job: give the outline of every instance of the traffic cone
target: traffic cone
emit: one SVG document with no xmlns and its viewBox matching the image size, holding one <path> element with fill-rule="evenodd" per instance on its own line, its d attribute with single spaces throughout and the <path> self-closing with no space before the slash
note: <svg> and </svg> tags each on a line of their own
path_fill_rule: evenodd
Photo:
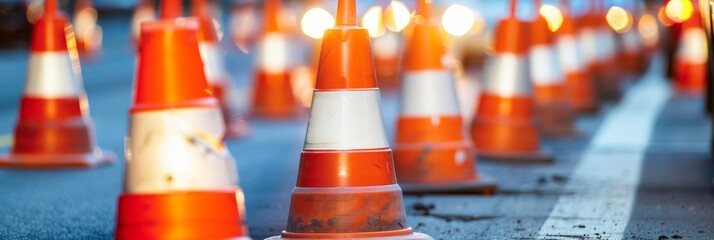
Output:
<svg viewBox="0 0 714 240">
<path fill-rule="evenodd" d="M 288 59 L 288 42 L 285 36 L 280 31 L 278 23 L 278 18 L 281 7 L 281 0 L 266 0 L 264 3 L 264 34 L 259 48 L 253 96 L 253 102 L 252 115 L 258 117 L 273 119 L 282 119 L 294 117 L 300 114 L 300 109 L 297 101 L 294 95 L 290 75 Z"/>
<path fill-rule="evenodd" d="M 115 157 L 111 152 L 103 152 L 95 144 L 87 100 L 82 85 L 78 59 L 70 57 L 67 46 L 66 35 L 71 35 L 71 28 L 66 28 L 68 24 L 66 17 L 59 11 L 56 0 L 46 0 L 44 4 L 44 12 L 34 27 L 24 94 L 21 99 L 19 116 L 14 132 L 14 145 L 9 154 L 0 156 L 0 167 L 41 168 L 51 168 L 74 167 L 86 168 L 112 162 Z"/>
<path fill-rule="evenodd" d="M 588 48 L 591 56 L 591 60 L 589 68 L 594 78 L 598 95 L 600 99 L 607 101 L 615 101 L 621 98 L 621 81 L 619 65 L 616 54 L 618 49 L 614 31 L 607 23 L 603 9 L 604 3 L 600 0 L 593 0 L 591 3 L 591 10 L 589 16 L 589 24 L 594 32 L 594 37 L 590 43 L 582 47 Z"/>
<path fill-rule="evenodd" d="M 77 0 L 75 7 L 75 14 L 73 24 L 75 35 L 77 49 L 79 53 L 89 57 L 93 57 L 97 51 L 101 49 L 102 37 L 102 28 L 97 23 L 97 12 L 92 5 L 92 0 Z"/>
<path fill-rule="evenodd" d="M 579 33 L 576 26 L 576 22 L 569 10 L 569 0 L 562 0 L 563 10 L 563 22 L 560 28 L 556 31 L 557 39 L 557 50 L 561 66 L 564 74 L 566 91 L 570 104 L 574 110 L 580 113 L 593 113 L 597 112 L 599 108 L 599 104 L 590 74 L 588 73 L 586 60 L 583 52 L 579 44 Z"/>
<path fill-rule="evenodd" d="M 414 22 L 415 26 L 407 45 L 401 94 L 401 109 L 396 128 L 396 140 L 394 156 L 397 177 L 400 185 L 405 193 L 464 192 L 477 192 L 492 193 L 497 185 L 495 181 L 476 174 L 473 147 L 465 136 L 455 88 L 454 78 L 443 62 L 446 54 L 438 26 L 430 20 L 431 7 L 427 0 L 419 0 L 416 14 L 427 20 L 422 23 Z"/>
<path fill-rule="evenodd" d="M 232 85 L 229 77 L 224 67 L 224 63 L 217 33 L 213 21 L 208 4 L 206 0 L 192 0 L 192 15 L 198 17 L 200 24 L 200 30 L 198 35 L 199 47 L 204 65 L 204 70 L 207 76 L 206 77 L 213 93 L 220 102 L 226 128 L 226 138 L 234 138 L 245 136 L 248 132 L 248 125 L 247 121 L 236 114 L 237 106 L 231 101 Z"/>
<path fill-rule="evenodd" d="M 536 0 L 534 5 L 535 7 L 536 17 L 530 28 L 531 30 L 531 42 L 529 58 L 530 62 L 530 76 L 534 86 L 534 100 L 536 108 L 536 116 L 540 123 L 540 130 L 544 135 L 551 136 L 573 136 L 577 135 L 574 125 L 574 115 L 568 100 L 562 69 L 558 61 L 558 53 L 555 44 L 555 35 L 549 28 L 547 20 L 538 13 L 542 4 L 542 0 Z"/>
<path fill-rule="evenodd" d="M 676 51 L 675 60 L 675 86 L 679 92 L 686 93 L 703 94 L 707 84 L 707 76 L 708 54 L 706 34 L 701 24 L 700 19 L 693 17 L 682 24 L 682 34 L 680 38 L 679 45 Z"/>
<path fill-rule="evenodd" d="M 197 33 L 200 24 L 197 18 L 177 18 L 142 23 L 139 62 L 134 94 L 134 100 L 130 113 L 130 129 L 127 139 L 124 190 L 118 201 L 115 237 L 121 239 L 247 239 L 247 228 L 244 224 L 244 199 L 242 191 L 237 184 L 237 172 L 233 158 L 221 140 L 225 130 L 218 101 L 212 96 L 204 73 L 198 48 Z"/>
<path fill-rule="evenodd" d="M 646 69 L 645 62 L 645 58 L 643 45 L 640 37 L 637 31 L 636 26 L 632 26 L 634 27 L 621 35 L 622 51 L 619 51 L 620 57 L 618 62 L 622 63 L 622 67 L 623 71 L 632 76 L 638 76 L 643 74 Z"/>
<path fill-rule="evenodd" d="M 631 28 L 625 32 L 621 34 L 621 41 L 622 51 L 619 51 L 619 63 L 621 63 L 623 72 L 631 76 L 640 76 L 646 71 L 645 54 L 645 47 L 642 39 L 638 31 L 639 27 L 639 5 L 636 1 L 632 10 L 632 19 L 633 23 Z"/>
<path fill-rule="evenodd" d="M 395 177 L 392 155 L 382 121 L 380 106 L 380 92 L 377 85 L 368 31 L 357 26 L 355 0 L 338 0 L 336 27 L 326 30 L 323 38 L 320 64 L 299 172 L 296 186 L 292 193 L 287 228 L 282 234 L 268 239 L 335 239 L 339 238 L 360 239 L 433 239 L 427 235 L 413 232 L 407 225 L 401 190 Z"/>
<path fill-rule="evenodd" d="M 540 141 L 534 118 L 534 106 L 531 83 L 528 78 L 527 63 L 528 40 L 531 36 L 527 23 L 519 20 L 515 16 L 517 1 L 511 0 L 511 11 L 510 16 L 500 21 L 495 28 L 494 54 L 486 65 L 486 75 L 480 98 L 476 116 L 471 125 L 471 135 L 478 154 L 486 159 L 514 162 L 551 162 L 554 158 L 540 150 Z"/>
<path fill-rule="evenodd" d="M 132 18 L 131 27 L 132 39 L 135 43 L 139 43 L 140 30 L 140 26 L 141 22 L 146 21 L 154 20 L 156 17 L 154 4 L 154 0 L 139 0 L 139 2 L 134 10 Z"/>
</svg>

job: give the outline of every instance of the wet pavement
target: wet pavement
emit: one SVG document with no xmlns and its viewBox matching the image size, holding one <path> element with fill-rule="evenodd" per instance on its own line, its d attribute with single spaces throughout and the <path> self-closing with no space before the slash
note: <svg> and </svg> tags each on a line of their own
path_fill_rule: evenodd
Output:
<svg viewBox="0 0 714 240">
<path fill-rule="evenodd" d="M 626 226 L 618 234 L 627 239 L 678 239 L 714 239 L 714 195 L 712 188 L 714 165 L 709 152 L 711 121 L 703 112 L 702 97 L 673 94 L 656 114 L 652 131 L 645 149 L 631 206 L 626 208 L 630 214 L 628 218 L 616 215 L 595 219 L 564 218 L 573 230 L 546 236 L 541 231 L 561 198 L 578 194 L 569 188 L 575 170 L 581 162 L 592 137 L 602 130 L 603 122 L 618 104 L 610 104 L 599 115 L 580 117 L 577 124 L 582 136 L 569 139 L 544 139 L 545 146 L 556 155 L 556 163 L 543 165 L 519 165 L 478 161 L 479 173 L 498 179 L 500 186 L 493 195 L 409 195 L 404 197 L 409 226 L 439 239 L 608 239 L 610 229 L 594 229 L 588 222 L 619 218 Z M 134 57 L 130 43 L 126 19 L 109 19 L 99 23 L 105 28 L 104 51 L 93 61 L 83 61 L 84 84 L 88 94 L 98 143 L 104 149 L 114 151 L 120 158 L 115 164 L 90 170 L 0 170 L 0 239 L 110 239 L 113 233 L 116 200 L 121 191 L 123 170 L 123 145 L 126 132 L 134 70 Z M 258 239 L 277 234 L 286 227 L 290 193 L 295 183 L 299 158 L 307 123 L 305 117 L 290 121 L 269 121 L 251 120 L 252 132 L 247 138 L 226 142 L 236 159 L 242 186 L 246 196 L 247 218 L 251 236 Z M 5 139 L 12 131 L 16 116 L 19 96 L 22 90 L 28 54 L 23 50 L 0 52 L 0 72 L 4 73 L 0 86 L 0 133 Z M 250 55 L 245 55 L 225 43 L 227 66 L 238 86 L 243 88 L 250 85 Z M 391 136 L 397 108 L 396 93 L 384 91 L 382 95 L 385 123 Z M 588 235 L 575 234 L 585 230 L 592 233 Z"/>
</svg>

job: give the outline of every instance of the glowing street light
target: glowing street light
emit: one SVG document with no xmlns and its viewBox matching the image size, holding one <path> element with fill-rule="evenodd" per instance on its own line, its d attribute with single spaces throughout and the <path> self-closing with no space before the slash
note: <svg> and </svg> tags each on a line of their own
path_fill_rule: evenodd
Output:
<svg viewBox="0 0 714 240">
<path fill-rule="evenodd" d="M 456 36 L 462 36 L 471 31 L 475 24 L 476 18 L 475 14 L 471 10 L 466 7 L 461 5 L 456 4 L 448 7 L 442 16 L 442 26 L 445 31 L 451 35 Z"/>
<path fill-rule="evenodd" d="M 617 6 L 612 6 L 608 11 L 606 15 L 606 19 L 609 26 L 614 30 L 619 33 L 626 32 L 631 28 L 633 24 L 632 22 L 632 18 L 626 10 L 621 7 Z"/>
<path fill-rule="evenodd" d="M 320 39 L 323 37 L 324 31 L 334 26 L 335 20 L 333 16 L 329 12 L 324 9 L 320 8 L 312 8 L 305 13 L 301 21 L 301 27 L 304 34 L 314 39 Z"/>
</svg>

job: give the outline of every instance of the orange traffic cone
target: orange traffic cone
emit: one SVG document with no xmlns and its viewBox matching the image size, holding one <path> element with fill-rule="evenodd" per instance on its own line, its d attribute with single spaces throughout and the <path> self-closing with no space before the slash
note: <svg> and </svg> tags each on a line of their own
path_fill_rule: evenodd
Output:
<svg viewBox="0 0 714 240">
<path fill-rule="evenodd" d="M 207 1 L 208 0 L 192 0 L 192 15 L 198 17 L 201 23 L 198 37 L 199 43 L 199 47 L 204 65 L 204 70 L 213 93 L 220 102 L 226 126 L 226 138 L 234 138 L 244 136 L 248 133 L 248 125 L 247 121 L 236 114 L 237 108 L 231 100 L 230 94 L 232 94 L 232 85 L 224 66 L 222 54 L 220 50 L 219 41 Z"/>
<path fill-rule="evenodd" d="M 535 7 L 536 17 L 530 28 L 532 34 L 529 58 L 530 62 L 530 76 L 534 85 L 534 96 L 537 118 L 540 122 L 540 130 L 544 135 L 553 136 L 572 136 L 577 135 L 574 125 L 574 115 L 571 107 L 568 101 L 568 97 L 561 66 L 558 61 L 557 50 L 556 50 L 554 33 L 550 30 L 546 19 L 538 13 L 543 0 L 536 0 L 534 5 Z"/>
<path fill-rule="evenodd" d="M 422 193 L 443 192 L 477 192 L 492 193 L 496 186 L 495 181 L 478 175 L 475 169 L 474 153 L 471 144 L 465 136 L 454 83 L 454 78 L 442 61 L 446 54 L 441 38 L 438 26 L 430 20 L 431 7 L 427 0 L 418 0 L 417 14 L 427 21 L 415 25 L 411 37 L 407 43 L 401 97 L 401 112 L 397 121 L 394 157 L 398 181 L 404 192 Z"/>
<path fill-rule="evenodd" d="M 368 31 L 357 26 L 355 0 L 339 0 L 335 27 L 326 31 L 323 38 L 320 64 L 300 167 L 296 187 L 292 193 L 287 230 L 280 235 L 268 239 L 335 239 L 339 238 L 360 239 L 433 239 L 426 235 L 414 232 L 407 225 L 401 190 L 396 180 L 392 158 L 382 120 L 380 105 L 380 92 L 377 87 Z"/>
<path fill-rule="evenodd" d="M 14 133 L 14 146 L 9 154 L 0 156 L 0 167 L 44 168 L 67 167 L 90 167 L 111 162 L 116 158 L 109 152 L 103 152 L 95 145 L 87 101 L 81 82 L 81 73 L 74 70 L 79 68 L 79 59 L 71 58 L 67 46 L 66 33 L 67 19 L 58 9 L 57 0 L 46 0 L 44 4 L 44 13 L 34 26 L 25 91 L 21 99 L 19 118 Z"/>
<path fill-rule="evenodd" d="M 197 32 L 200 22 L 195 18 L 177 18 L 142 23 L 139 62 L 133 105 L 130 112 L 130 128 L 127 140 L 127 157 L 123 192 L 118 202 L 115 238 L 123 239 L 247 239 L 247 229 L 244 223 L 244 202 L 242 190 L 238 187 L 236 167 L 233 159 L 221 140 L 225 131 L 218 101 L 210 94 L 210 88 L 204 74 L 198 47 Z"/>
<path fill-rule="evenodd" d="M 557 31 L 557 47 L 559 59 L 564 73 L 566 90 L 570 104 L 574 110 L 580 113 L 594 113 L 598 111 L 599 105 L 594 88 L 594 85 L 588 72 L 585 58 L 579 43 L 579 39 L 576 22 L 569 10 L 569 4 L 568 0 L 562 0 L 563 10 L 563 22 L 561 26 Z"/>
<path fill-rule="evenodd" d="M 257 67 L 255 76 L 252 115 L 258 117 L 277 119 L 294 117 L 300 114 L 300 110 L 299 105 L 294 95 L 290 75 L 288 57 L 288 43 L 286 38 L 280 31 L 278 23 L 278 18 L 281 7 L 281 0 L 266 0 L 264 3 L 264 34 L 258 54 Z"/>
<path fill-rule="evenodd" d="M 257 7 L 257 0 L 233 0 L 232 3 L 229 26 L 232 41 L 238 49 L 245 53 L 249 53 L 249 45 L 255 41 L 257 33 L 256 23 Z"/>
<path fill-rule="evenodd" d="M 622 51 L 618 51 L 619 57 L 618 62 L 622 64 L 622 68 L 623 72 L 631 76 L 638 76 L 643 74 L 646 69 L 645 62 L 645 49 L 643 41 L 638 31 L 639 28 L 638 24 L 633 24 L 631 28 L 625 32 L 621 34 L 621 41 Z M 639 16 L 638 5 L 636 2 L 633 9 L 633 19 L 640 19 Z"/>
<path fill-rule="evenodd" d="M 614 31 L 607 23 L 603 9 L 604 3 L 600 0 L 594 0 L 590 2 L 591 4 L 591 10 L 586 20 L 593 35 L 589 38 L 585 38 L 583 47 L 588 54 L 590 66 L 589 67 L 591 73 L 594 78 L 597 91 L 599 98 L 603 100 L 618 100 L 621 96 L 621 81 L 619 66 L 617 59 L 617 44 Z"/>
<path fill-rule="evenodd" d="M 473 141 L 479 156 L 492 160 L 516 162 L 550 162 L 554 159 L 548 154 L 541 152 L 539 137 L 534 118 L 534 107 L 531 84 L 528 78 L 527 65 L 528 38 L 530 38 L 527 23 L 519 20 L 515 16 L 517 0 L 510 0 L 511 10 L 510 16 L 500 21 L 496 26 L 494 44 L 494 54 L 486 67 L 486 74 L 476 116 L 471 125 L 471 132 Z"/>
<path fill-rule="evenodd" d="M 675 84 L 678 91 L 684 93 L 703 94 L 707 83 L 707 73 L 708 55 L 706 34 L 702 26 L 699 18 L 695 16 L 685 21 L 682 25 L 682 34 L 680 38 L 679 45 L 676 51 L 675 60 Z"/>
<path fill-rule="evenodd" d="M 131 23 L 131 29 L 132 39 L 135 43 L 139 43 L 140 30 L 140 26 L 141 22 L 146 21 L 153 20 L 156 18 L 155 13 L 154 0 L 139 0 L 139 2 L 134 10 Z"/>
</svg>

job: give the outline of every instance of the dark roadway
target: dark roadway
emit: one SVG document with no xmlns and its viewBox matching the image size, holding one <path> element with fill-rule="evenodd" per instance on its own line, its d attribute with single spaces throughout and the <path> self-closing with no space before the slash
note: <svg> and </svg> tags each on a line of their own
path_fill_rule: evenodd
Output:
<svg viewBox="0 0 714 240">
<path fill-rule="evenodd" d="M 710 120 L 703 114 L 701 97 L 681 96 L 674 94 L 657 114 L 653 130 L 645 150 L 639 178 L 634 184 L 635 194 L 631 206 L 624 208 L 630 217 L 606 216 L 620 219 L 622 232 L 610 232 L 588 224 L 602 220 L 575 217 L 562 220 L 574 227 L 555 234 L 547 234 L 542 230 L 559 200 L 579 193 L 570 190 L 569 184 L 591 138 L 600 131 L 603 121 L 617 105 L 610 105 L 600 115 L 578 118 L 578 127 L 584 136 L 576 139 L 546 139 L 544 144 L 556 154 L 557 160 L 553 165 L 514 165 L 479 162 L 479 172 L 499 179 L 499 189 L 493 196 L 471 195 L 441 195 L 405 196 L 409 225 L 438 239 L 534 239 L 538 238 L 577 239 L 596 238 L 657 239 L 663 236 L 673 239 L 680 237 L 687 239 L 714 239 L 714 195 L 712 188 L 714 165 L 709 152 Z M 99 146 L 119 154 L 119 161 L 111 165 L 89 170 L 28 170 L 0 169 L 0 239 L 110 239 L 113 233 L 116 200 L 121 191 L 123 170 L 123 145 L 127 127 L 133 75 L 134 55 L 129 44 L 128 19 L 103 19 L 101 23 L 105 31 L 103 52 L 96 60 L 83 62 L 83 74 Z M 227 143 L 238 164 L 241 183 L 246 195 L 247 218 L 251 236 L 256 239 L 278 234 L 285 227 L 290 193 L 295 183 L 299 154 L 303 144 L 306 121 L 302 119 L 288 122 L 251 121 L 252 131 L 249 137 Z M 0 71 L 2 75 L 0 101 L 0 131 L 3 151 L 7 151 L 7 142 L 15 122 L 19 97 L 22 91 L 28 53 L 24 50 L 0 51 Z M 224 41 L 228 68 L 239 86 L 246 87 L 250 78 L 251 56 L 244 55 Z M 397 107 L 395 93 L 382 92 L 385 121 L 390 134 Z"/>
</svg>

